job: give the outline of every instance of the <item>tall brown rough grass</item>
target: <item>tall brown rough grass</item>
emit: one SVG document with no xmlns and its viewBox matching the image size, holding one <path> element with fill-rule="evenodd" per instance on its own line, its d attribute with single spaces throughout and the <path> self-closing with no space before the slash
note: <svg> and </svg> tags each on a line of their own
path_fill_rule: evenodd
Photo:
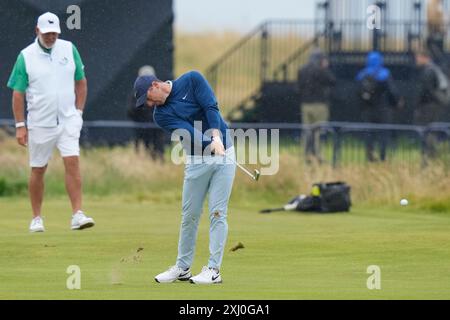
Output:
<svg viewBox="0 0 450 320">
<path fill-rule="evenodd" d="M 450 172 L 443 164 L 430 165 L 422 170 L 419 166 L 404 166 L 400 164 L 355 164 L 334 168 L 329 165 L 305 165 L 303 160 L 289 152 L 281 151 L 278 174 L 271 176 L 264 176 L 256 183 L 237 169 L 233 195 L 234 199 L 242 202 L 263 200 L 283 202 L 298 194 L 308 194 L 314 182 L 346 181 L 352 188 L 352 198 L 355 204 L 398 204 L 401 198 L 407 198 L 413 203 L 443 203 L 445 208 L 450 208 Z M 171 162 L 169 153 L 167 154 L 165 163 L 155 162 L 141 149 L 137 154 L 131 145 L 124 147 L 83 149 L 81 156 L 81 165 L 85 194 L 93 196 L 121 196 L 133 199 L 157 201 L 177 201 L 181 199 L 181 189 L 183 178 L 183 165 L 176 165 Z M 26 149 L 17 145 L 14 139 L 3 134 L 0 138 L 0 177 L 12 182 L 28 180 L 29 171 Z M 64 167 L 56 151 L 54 156 L 50 162 L 47 177 L 47 193 L 64 194 Z M 258 166 L 246 165 L 251 169 Z"/>
</svg>

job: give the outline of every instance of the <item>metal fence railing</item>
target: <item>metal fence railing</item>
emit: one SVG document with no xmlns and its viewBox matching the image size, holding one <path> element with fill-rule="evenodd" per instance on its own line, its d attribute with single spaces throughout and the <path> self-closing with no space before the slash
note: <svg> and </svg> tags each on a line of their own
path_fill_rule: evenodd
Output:
<svg viewBox="0 0 450 320">
<path fill-rule="evenodd" d="M 363 164 L 371 162 L 384 162 L 388 164 L 399 164 L 414 167 L 426 167 L 430 162 L 438 161 L 450 168 L 450 123 L 435 123 L 425 126 L 389 124 L 358 123 L 344 122 L 328 122 L 309 126 L 300 124 L 282 123 L 232 123 L 231 128 L 279 130 L 280 144 L 280 152 L 286 151 L 291 154 L 296 154 L 308 164 L 312 158 L 312 163 L 322 162 L 337 167 L 342 165 Z M 314 137 L 319 150 L 314 153 L 307 150 L 307 140 L 309 135 Z"/>
<path fill-rule="evenodd" d="M 230 129 L 241 129 L 247 133 L 252 129 L 259 138 L 263 132 L 259 130 L 266 130 L 264 137 L 270 137 L 273 130 L 277 130 L 279 141 L 279 152 L 297 156 L 307 162 L 311 159 L 337 167 L 342 165 L 363 164 L 373 161 L 412 166 L 424 167 L 431 162 L 438 161 L 450 168 L 450 123 L 433 123 L 427 126 L 338 122 L 327 122 L 309 126 L 293 123 L 230 123 Z M 109 145 L 126 144 L 134 141 L 134 130 L 148 130 L 152 132 L 161 130 L 153 123 L 137 123 L 129 121 L 85 121 L 80 140 L 81 145 L 88 148 L 98 145 Z M 14 131 L 14 121 L 0 119 L 0 126 L 12 135 Z M 306 145 L 308 141 L 313 141 L 318 148 L 312 152 Z M 112 139 L 118 132 L 122 134 L 121 140 Z M 166 136 L 166 144 L 170 143 L 170 137 Z M 315 136 L 315 139 L 307 139 Z"/>
<path fill-rule="evenodd" d="M 263 82 L 274 77 L 274 73 L 279 73 L 280 65 L 300 49 L 306 52 L 318 31 L 318 22 L 312 21 L 284 20 L 269 20 L 261 24 L 226 52 L 207 68 L 205 74 L 213 89 L 221 106 L 227 109 L 231 109 L 239 105 L 243 105 L 250 101 L 259 91 Z"/>
</svg>

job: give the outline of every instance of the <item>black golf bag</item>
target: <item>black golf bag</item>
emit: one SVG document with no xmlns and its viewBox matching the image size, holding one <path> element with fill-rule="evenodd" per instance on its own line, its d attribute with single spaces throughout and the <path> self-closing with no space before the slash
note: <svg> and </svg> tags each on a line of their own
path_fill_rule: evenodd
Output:
<svg viewBox="0 0 450 320">
<path fill-rule="evenodd" d="M 341 212 L 348 212 L 351 206 L 350 187 L 346 183 L 340 182 L 334 182 L 332 183 L 317 183 L 313 185 L 310 195 L 301 195 L 293 198 L 285 205 L 281 208 L 261 210 L 260 213 L 269 213 L 279 211 L 289 211 L 312 212 L 326 213 Z"/>
<path fill-rule="evenodd" d="M 351 206 L 350 187 L 346 183 L 342 182 L 334 182 L 332 183 L 320 183 L 314 184 L 312 192 L 312 196 L 317 198 L 314 209 L 319 212 L 325 213 L 340 212 L 348 212 Z"/>
</svg>

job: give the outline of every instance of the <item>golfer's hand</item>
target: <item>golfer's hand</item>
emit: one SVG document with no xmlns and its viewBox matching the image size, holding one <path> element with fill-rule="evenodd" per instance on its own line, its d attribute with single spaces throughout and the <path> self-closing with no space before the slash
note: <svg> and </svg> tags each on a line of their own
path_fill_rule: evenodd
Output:
<svg viewBox="0 0 450 320">
<path fill-rule="evenodd" d="M 16 137 L 19 145 L 26 146 L 27 146 L 28 140 L 28 132 L 26 128 L 27 127 L 21 127 L 16 129 Z"/>
<path fill-rule="evenodd" d="M 225 155 L 225 151 L 224 146 L 220 138 L 221 137 L 216 136 L 211 139 L 213 140 L 211 144 L 211 151 L 216 155 L 224 156 Z"/>
</svg>

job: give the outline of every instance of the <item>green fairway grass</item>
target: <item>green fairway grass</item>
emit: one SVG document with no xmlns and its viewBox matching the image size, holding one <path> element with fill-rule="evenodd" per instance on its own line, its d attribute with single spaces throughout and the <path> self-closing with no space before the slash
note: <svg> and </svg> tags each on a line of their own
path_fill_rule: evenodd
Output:
<svg viewBox="0 0 450 320">
<path fill-rule="evenodd" d="M 28 234 L 28 226 L 31 218 L 28 200 L 22 197 L 0 198 L 0 299 L 269 299 L 450 299 L 450 214 L 439 212 L 427 212 L 415 206 L 356 207 L 349 213 L 325 215 L 291 213 L 287 212 L 262 215 L 257 211 L 270 205 L 263 200 L 260 204 L 232 201 L 229 211 L 229 235 L 222 267 L 223 285 L 199 286 L 184 282 L 169 284 L 157 284 L 153 277 L 173 265 L 176 257 L 180 217 L 180 204 L 178 200 L 170 203 L 148 201 L 140 202 L 118 197 L 94 198 L 86 200 L 86 212 L 95 218 L 97 225 L 92 229 L 81 231 L 70 231 L 70 211 L 67 199 L 49 198 L 44 204 L 45 234 Z M 193 272 L 197 274 L 208 259 L 208 218 L 204 213 L 200 226 Z M 75 264 L 81 268 L 81 290 L 66 289 L 67 267 Z M 369 275 L 366 268 L 374 264 L 381 268 L 381 290 L 369 290 L 366 285 Z M 229 248 L 242 241 L 244 248 L 233 252 Z"/>
</svg>

